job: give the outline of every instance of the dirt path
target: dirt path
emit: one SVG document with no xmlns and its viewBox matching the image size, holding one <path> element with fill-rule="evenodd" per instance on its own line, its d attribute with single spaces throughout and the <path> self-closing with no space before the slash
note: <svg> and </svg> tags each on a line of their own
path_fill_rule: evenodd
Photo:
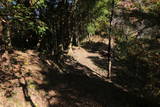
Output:
<svg viewBox="0 0 160 107">
<path fill-rule="evenodd" d="M 75 60 L 76 60 L 81 64 L 87 67 L 93 71 L 95 71 L 92 73 L 98 74 L 105 77 L 107 76 L 107 71 L 106 70 L 101 68 L 94 63 L 91 58 L 96 57 L 94 58 L 103 59 L 103 57 L 98 53 L 89 52 L 83 48 L 81 47 L 74 47 L 71 54 Z"/>
<path fill-rule="evenodd" d="M 2 70 L 0 76 L 3 79 L 0 79 L 0 107 L 150 107 L 148 106 L 139 106 L 141 101 L 129 93 L 118 86 L 111 82 L 105 81 L 102 76 L 105 76 L 107 72 L 104 71 L 100 66 L 96 65 L 95 61 L 93 61 L 93 57 L 102 60 L 104 58 L 97 52 L 91 52 L 86 49 L 77 47 L 72 50 L 72 55 L 74 59 L 66 55 L 66 61 L 63 66 L 56 67 L 57 65 L 51 60 L 39 55 L 39 53 L 35 51 L 30 50 L 25 52 L 18 51 L 14 51 L 14 53 L 9 55 L 10 57 L 9 61 L 12 62 L 11 65 L 16 67 L 10 72 L 6 72 L 5 70 Z M 22 71 L 23 76 L 17 74 L 18 71 Z M 63 68 L 63 74 L 58 70 Z M 10 93 L 11 95 L 7 97 L 6 93 Z M 20 68 L 20 63 L 22 63 L 20 70 L 15 70 Z M 11 74 L 14 73 L 15 75 Z"/>
</svg>

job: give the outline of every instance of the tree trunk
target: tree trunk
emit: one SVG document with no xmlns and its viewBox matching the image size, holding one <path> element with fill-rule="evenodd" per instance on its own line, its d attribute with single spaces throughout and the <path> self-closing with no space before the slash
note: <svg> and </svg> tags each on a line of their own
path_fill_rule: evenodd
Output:
<svg viewBox="0 0 160 107">
<path fill-rule="evenodd" d="M 112 0 L 112 6 L 111 11 L 110 22 L 109 31 L 109 35 L 108 40 L 109 38 L 108 49 L 108 76 L 106 77 L 110 78 L 111 77 L 112 67 L 112 51 L 111 53 L 112 47 L 111 45 L 112 41 L 111 35 L 112 33 L 112 23 L 114 12 L 114 0 Z"/>
<path fill-rule="evenodd" d="M 11 33 L 9 24 L 8 23 L 7 33 L 6 31 L 7 35 L 7 40 L 8 46 L 10 49 L 11 45 Z"/>
<path fill-rule="evenodd" d="M 2 42 L 3 29 L 3 26 L 1 18 L 0 20 L 0 41 Z M 0 42 L 0 44 L 1 44 L 1 43 Z"/>
</svg>

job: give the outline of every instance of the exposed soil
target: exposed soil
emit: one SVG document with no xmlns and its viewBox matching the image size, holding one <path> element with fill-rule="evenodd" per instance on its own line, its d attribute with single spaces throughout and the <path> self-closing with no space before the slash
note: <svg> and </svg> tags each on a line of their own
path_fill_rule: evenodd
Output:
<svg viewBox="0 0 160 107">
<path fill-rule="evenodd" d="M 3 54 L 1 58 L 0 73 L 0 107 L 152 107 L 141 99 L 136 97 L 130 93 L 124 88 L 119 85 L 114 83 L 106 78 L 107 72 L 107 60 L 105 55 L 105 51 L 108 46 L 103 42 L 97 42 L 93 41 L 83 45 L 82 47 L 73 47 L 72 51 L 68 55 L 64 57 L 64 61 L 61 62 L 61 64 L 55 64 L 53 60 L 51 60 L 45 56 L 36 51 L 32 50 L 28 50 L 23 52 L 21 51 L 14 50 L 11 52 L 7 51 Z M 96 48 L 97 43 L 99 47 Z"/>
<path fill-rule="evenodd" d="M 106 77 L 107 75 L 107 71 L 106 70 L 101 68 L 95 64 L 94 63 L 92 60 L 92 58 L 102 59 L 105 57 L 103 57 L 98 53 L 94 53 L 86 51 L 84 48 L 78 47 L 74 47 L 73 49 L 73 53 L 72 54 L 73 58 L 81 64 L 87 67 L 93 71 L 94 71 L 94 74 L 96 74 L 96 73 L 102 76 Z M 106 62 L 104 60 L 104 62 L 107 67 L 107 60 L 106 61 Z"/>
</svg>

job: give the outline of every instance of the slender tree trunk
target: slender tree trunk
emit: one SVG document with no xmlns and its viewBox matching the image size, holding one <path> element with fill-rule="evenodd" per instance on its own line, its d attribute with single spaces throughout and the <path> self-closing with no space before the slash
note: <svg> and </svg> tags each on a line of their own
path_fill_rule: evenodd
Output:
<svg viewBox="0 0 160 107">
<path fill-rule="evenodd" d="M 112 0 L 112 6 L 111 11 L 110 22 L 109 31 L 109 35 L 108 40 L 109 38 L 108 49 L 108 78 L 112 77 L 111 76 L 112 68 L 112 51 L 111 53 L 112 47 L 111 45 L 112 41 L 111 35 L 112 33 L 112 23 L 114 12 L 114 0 Z"/>
<path fill-rule="evenodd" d="M 79 31 L 78 33 L 79 27 L 79 26 L 77 22 L 77 20 L 79 19 L 75 18 L 74 23 L 74 31 L 72 45 L 74 46 L 78 46 L 78 37 Z"/>
<path fill-rule="evenodd" d="M 3 30 L 3 26 L 1 18 L 0 20 L 0 42 L 2 42 L 3 40 L 2 41 Z M 0 44 L 1 44 L 2 43 L 0 43 Z"/>
<path fill-rule="evenodd" d="M 11 47 L 11 32 L 9 22 L 8 24 L 7 33 L 7 37 L 8 47 Z"/>
</svg>

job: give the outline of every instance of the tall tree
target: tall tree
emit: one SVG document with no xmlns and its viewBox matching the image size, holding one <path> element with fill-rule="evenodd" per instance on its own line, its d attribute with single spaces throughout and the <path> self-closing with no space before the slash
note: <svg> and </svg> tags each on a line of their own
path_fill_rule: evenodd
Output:
<svg viewBox="0 0 160 107">
<path fill-rule="evenodd" d="M 114 14 L 115 1 L 113 0 L 112 1 L 112 2 L 111 6 L 112 4 L 111 11 L 110 19 L 109 24 L 110 22 L 109 28 L 108 41 L 109 39 L 108 46 L 108 78 L 112 77 L 111 76 L 112 66 L 112 36 L 111 38 L 112 32 L 112 22 Z"/>
</svg>

